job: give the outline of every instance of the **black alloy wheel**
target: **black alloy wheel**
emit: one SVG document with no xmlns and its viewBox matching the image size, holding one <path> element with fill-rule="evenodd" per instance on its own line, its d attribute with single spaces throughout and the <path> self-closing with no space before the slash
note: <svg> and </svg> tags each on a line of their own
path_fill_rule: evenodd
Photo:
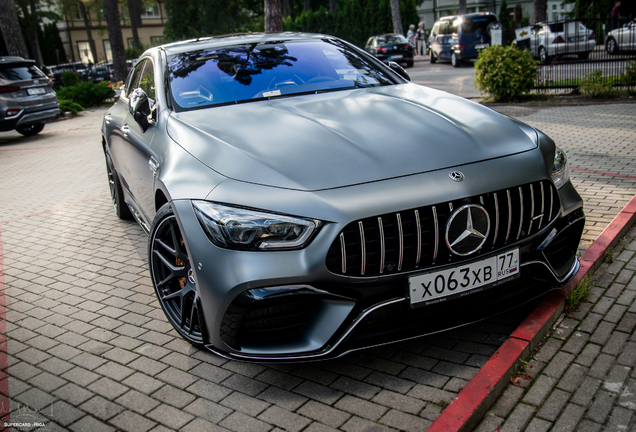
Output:
<svg viewBox="0 0 636 432">
<path fill-rule="evenodd" d="M 36 135 L 42 131 L 44 127 L 44 123 L 38 123 L 26 126 L 21 126 L 17 128 L 16 127 L 16 131 L 25 136 L 32 136 Z"/>
<path fill-rule="evenodd" d="M 168 202 L 160 209 L 155 217 L 149 241 L 149 263 L 151 276 L 157 297 L 167 318 L 180 336 L 193 345 L 199 347 L 203 346 L 201 305 L 191 265 L 182 234 L 171 206 Z"/>
<path fill-rule="evenodd" d="M 111 157 L 106 153 L 106 163 L 109 186 L 112 201 L 115 212 L 118 217 L 123 220 L 129 220 L 133 219 L 132 213 L 126 204 L 123 198 L 123 191 L 117 175 L 113 167 Z"/>
</svg>

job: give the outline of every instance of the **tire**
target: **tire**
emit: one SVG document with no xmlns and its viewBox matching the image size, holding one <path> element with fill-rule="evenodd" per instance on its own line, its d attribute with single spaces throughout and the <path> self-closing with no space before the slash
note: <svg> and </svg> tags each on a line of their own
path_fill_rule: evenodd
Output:
<svg viewBox="0 0 636 432">
<path fill-rule="evenodd" d="M 26 126 L 21 126 L 17 128 L 16 127 L 16 131 L 25 136 L 32 136 L 36 135 L 42 131 L 44 127 L 44 123 L 38 123 Z"/>
<path fill-rule="evenodd" d="M 616 42 L 614 38 L 610 37 L 607 41 L 605 46 L 608 54 L 613 55 L 618 53 L 618 48 Z"/>
<path fill-rule="evenodd" d="M 545 47 L 541 46 L 539 49 L 539 58 L 542 64 L 548 64 L 550 61 L 550 57 L 547 55 L 547 51 Z"/>
<path fill-rule="evenodd" d="M 578 59 L 583 60 L 585 60 L 589 58 L 589 52 L 581 52 L 583 53 L 578 53 Z"/>
<path fill-rule="evenodd" d="M 430 51 L 430 62 L 431 64 L 435 64 L 437 60 L 435 56 L 433 51 L 431 49 Z"/>
<path fill-rule="evenodd" d="M 414 61 L 407 61 L 406 63 L 406 67 L 408 68 L 413 67 L 414 63 Z"/>
<path fill-rule="evenodd" d="M 457 58 L 457 56 L 455 52 L 454 51 L 451 55 L 451 63 L 453 67 L 457 68 L 461 66 L 461 60 Z"/>
<path fill-rule="evenodd" d="M 160 304 L 168 320 L 182 338 L 198 348 L 203 347 L 203 326 L 202 311 L 189 256 L 184 243 L 184 239 L 170 203 L 166 203 L 160 208 L 155 217 L 152 225 L 148 248 L 149 266 L 153 285 Z"/>
<path fill-rule="evenodd" d="M 134 218 L 130 210 L 126 204 L 124 198 L 123 190 L 119 181 L 118 176 L 113 166 L 110 156 L 106 153 L 106 163 L 109 186 L 112 201 L 115 212 L 119 219 L 124 220 L 130 220 Z"/>
</svg>

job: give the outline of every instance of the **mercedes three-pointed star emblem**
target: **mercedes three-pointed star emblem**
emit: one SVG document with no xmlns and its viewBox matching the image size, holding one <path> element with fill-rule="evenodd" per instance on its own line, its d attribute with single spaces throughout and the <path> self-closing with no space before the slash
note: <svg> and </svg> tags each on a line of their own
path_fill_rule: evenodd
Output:
<svg viewBox="0 0 636 432">
<path fill-rule="evenodd" d="M 457 209 L 451 216 L 448 221 L 446 229 L 446 243 L 449 250 L 454 254 L 460 256 L 465 256 L 470 255 L 478 251 L 483 245 L 487 239 L 490 227 L 489 216 L 487 212 L 482 206 L 475 204 L 468 204 Z"/>
</svg>

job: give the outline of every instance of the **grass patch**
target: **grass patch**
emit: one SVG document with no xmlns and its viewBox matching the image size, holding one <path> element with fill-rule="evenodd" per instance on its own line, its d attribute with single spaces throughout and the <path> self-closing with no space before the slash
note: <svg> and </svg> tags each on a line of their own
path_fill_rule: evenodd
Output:
<svg viewBox="0 0 636 432">
<path fill-rule="evenodd" d="M 566 299 L 566 304 L 570 311 L 574 310 L 580 302 L 586 300 L 590 292 L 590 286 L 591 284 L 589 276 L 587 276 L 579 281 L 573 289 L 567 294 Z"/>
</svg>

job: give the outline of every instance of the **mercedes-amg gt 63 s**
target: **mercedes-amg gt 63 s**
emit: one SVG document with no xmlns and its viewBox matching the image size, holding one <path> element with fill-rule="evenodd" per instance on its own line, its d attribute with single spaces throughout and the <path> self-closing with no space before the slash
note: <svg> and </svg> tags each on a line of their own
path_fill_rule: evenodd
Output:
<svg viewBox="0 0 636 432">
<path fill-rule="evenodd" d="M 324 35 L 282 33 L 241 35 L 185 41 L 151 48 L 142 55 L 127 79 L 125 91 L 103 118 L 102 139 L 113 205 L 120 219 L 135 218 L 149 236 L 148 263 L 157 298 L 168 320 L 183 339 L 227 358 L 259 362 L 294 362 L 337 357 L 353 350 L 418 337 L 480 320 L 537 298 L 571 280 L 580 267 L 575 253 L 584 227 L 582 200 L 569 179 L 566 156 L 549 137 L 528 125 L 462 98 L 409 82 L 408 74 L 396 63 L 386 63 L 342 40 Z"/>
</svg>

